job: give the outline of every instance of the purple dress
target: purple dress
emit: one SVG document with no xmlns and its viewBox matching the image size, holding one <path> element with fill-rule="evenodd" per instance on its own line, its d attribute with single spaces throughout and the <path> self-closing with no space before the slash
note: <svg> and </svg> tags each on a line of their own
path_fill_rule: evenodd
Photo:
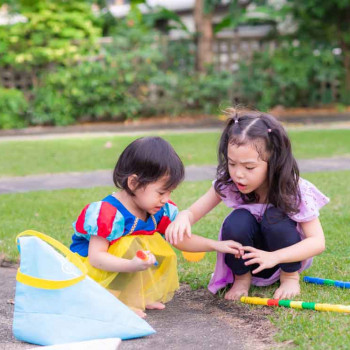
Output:
<svg viewBox="0 0 350 350">
<path fill-rule="evenodd" d="M 319 209 L 329 202 L 329 198 L 320 192 L 315 186 L 305 179 L 300 178 L 299 185 L 301 196 L 301 201 L 298 213 L 289 217 L 294 221 L 297 222 L 297 230 L 299 231 L 301 239 L 306 238 L 301 228 L 300 223 L 310 221 L 319 216 Z M 235 185 L 233 184 L 225 188 L 224 188 L 222 193 L 227 196 L 220 199 L 229 207 L 235 209 L 247 209 L 260 223 L 265 210 L 269 205 L 257 203 L 244 203 Z M 217 252 L 217 258 L 216 267 L 208 286 L 209 291 L 215 294 L 220 289 L 233 282 L 234 280 L 234 276 L 230 268 L 225 263 L 223 253 Z M 259 277 L 252 277 L 252 284 L 258 286 L 265 286 L 270 285 L 279 280 L 280 272 L 280 268 L 270 277 L 266 279 Z M 312 258 L 302 261 L 302 265 L 299 273 L 311 266 Z M 218 239 L 221 240 L 222 236 L 222 229 L 220 230 Z"/>
</svg>

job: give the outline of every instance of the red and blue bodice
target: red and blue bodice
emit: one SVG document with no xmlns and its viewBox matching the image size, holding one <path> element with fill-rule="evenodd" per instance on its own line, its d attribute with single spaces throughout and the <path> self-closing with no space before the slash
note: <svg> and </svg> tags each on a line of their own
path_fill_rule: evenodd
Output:
<svg viewBox="0 0 350 350">
<path fill-rule="evenodd" d="M 123 237 L 129 235 L 151 235 L 157 232 L 164 234 L 167 227 L 175 218 L 178 212 L 176 205 L 170 201 L 163 206 L 156 214 L 150 215 L 146 221 L 141 220 L 129 212 L 120 201 L 113 196 L 109 195 L 101 201 L 88 204 L 82 211 L 77 220 L 73 223 L 74 233 L 72 237 L 72 242 L 70 249 L 82 256 L 87 257 L 89 242 L 91 236 L 99 236 L 108 240 L 110 245 L 114 244 Z"/>
</svg>

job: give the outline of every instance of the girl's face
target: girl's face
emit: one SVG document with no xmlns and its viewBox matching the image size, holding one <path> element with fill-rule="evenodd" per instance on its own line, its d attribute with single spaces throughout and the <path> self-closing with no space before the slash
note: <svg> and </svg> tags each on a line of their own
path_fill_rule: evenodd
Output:
<svg viewBox="0 0 350 350">
<path fill-rule="evenodd" d="M 265 200 L 267 192 L 267 181 L 268 163 L 260 158 L 260 156 L 256 149 L 255 145 L 251 143 L 247 143 L 239 146 L 230 144 L 228 146 L 228 168 L 230 176 L 240 192 L 246 194 L 254 192 L 260 196 L 260 199 Z"/>
<path fill-rule="evenodd" d="M 165 176 L 160 179 L 143 187 L 138 188 L 132 193 L 136 196 L 132 197 L 135 204 L 140 210 L 146 212 L 150 214 L 154 214 L 157 212 L 169 201 L 172 190 L 166 189 L 165 188 L 168 178 Z"/>
</svg>

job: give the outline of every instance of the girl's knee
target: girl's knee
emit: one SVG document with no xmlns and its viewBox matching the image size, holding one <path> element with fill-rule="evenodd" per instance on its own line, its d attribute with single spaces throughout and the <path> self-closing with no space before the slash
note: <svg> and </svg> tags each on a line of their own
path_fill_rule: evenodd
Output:
<svg viewBox="0 0 350 350">
<path fill-rule="evenodd" d="M 244 209 L 237 209 L 232 212 L 225 220 L 222 227 L 222 240 L 231 240 L 240 241 L 241 237 L 246 235 L 251 231 L 256 229 L 258 225 L 255 218 L 248 210 Z"/>
<path fill-rule="evenodd" d="M 297 229 L 297 223 L 291 219 L 285 214 L 276 208 L 273 207 L 266 210 L 261 222 L 261 231 L 266 241 L 271 243 L 275 241 L 278 246 L 279 242 L 282 246 L 289 246 L 299 242 L 301 240 L 300 235 Z"/>
</svg>

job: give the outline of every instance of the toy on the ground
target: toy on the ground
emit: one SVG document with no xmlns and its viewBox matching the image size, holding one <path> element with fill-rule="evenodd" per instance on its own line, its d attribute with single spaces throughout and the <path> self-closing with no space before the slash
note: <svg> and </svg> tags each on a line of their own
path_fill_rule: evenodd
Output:
<svg viewBox="0 0 350 350">
<path fill-rule="evenodd" d="M 328 311 L 344 313 L 350 313 L 350 305 L 322 304 L 323 303 L 307 302 L 300 301 L 282 300 L 265 298 L 255 297 L 250 297 L 242 296 L 240 299 L 241 302 L 249 304 L 271 306 L 281 306 L 289 308 L 302 309 L 307 309 L 319 311 Z"/>
<path fill-rule="evenodd" d="M 155 333 L 154 329 L 144 320 L 104 288 L 92 279 L 86 276 L 87 272 L 86 266 L 81 262 L 80 258 L 61 243 L 46 235 L 35 231 L 29 230 L 17 235 L 16 242 L 21 254 L 20 265 L 17 274 L 13 323 L 13 334 L 19 340 L 39 345 L 56 345 L 60 344 L 110 338 L 130 339 L 145 336 Z"/>
<path fill-rule="evenodd" d="M 139 259 L 147 261 L 149 257 L 144 251 L 140 250 L 139 249 L 136 253 L 136 255 Z M 158 266 L 158 262 L 156 261 L 155 260 L 154 266 Z"/>
<path fill-rule="evenodd" d="M 334 286 L 336 287 L 350 289 L 350 282 L 338 281 L 337 280 L 325 279 L 315 277 L 305 276 L 303 279 L 303 281 L 307 283 L 311 283 L 319 285 L 323 285 Z"/>
<path fill-rule="evenodd" d="M 192 252 L 182 251 L 182 254 L 184 258 L 188 261 L 193 262 L 197 262 L 203 259 L 205 255 L 205 252 Z"/>
</svg>

